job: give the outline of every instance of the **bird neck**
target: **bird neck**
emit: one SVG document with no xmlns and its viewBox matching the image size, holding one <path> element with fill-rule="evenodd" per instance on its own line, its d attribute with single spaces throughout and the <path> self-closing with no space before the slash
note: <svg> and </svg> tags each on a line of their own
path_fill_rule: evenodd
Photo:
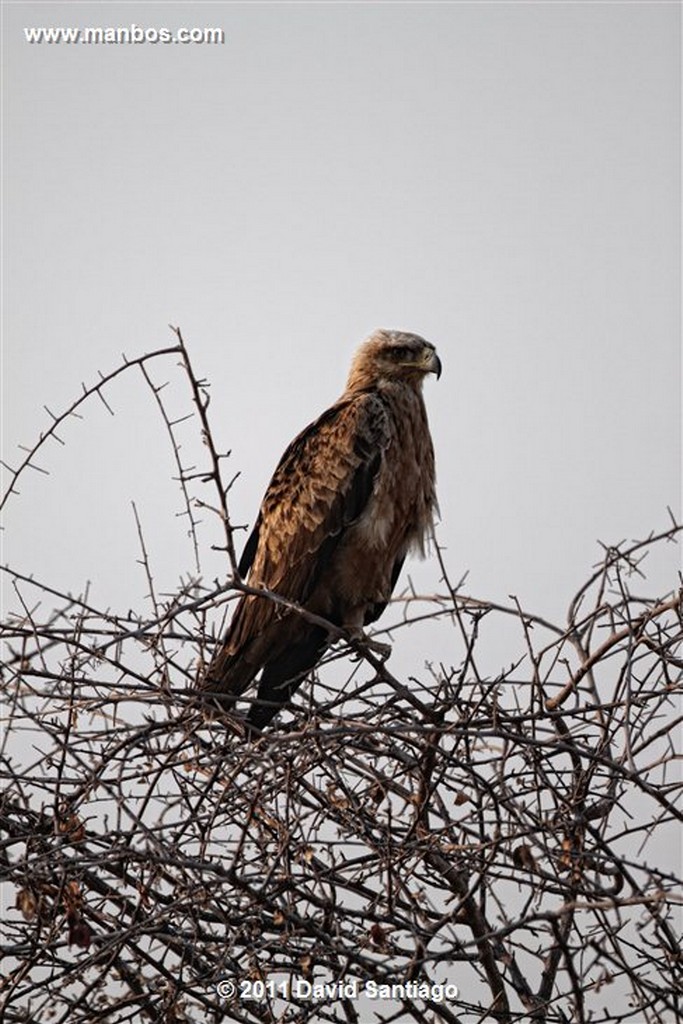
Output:
<svg viewBox="0 0 683 1024">
<path fill-rule="evenodd" d="M 384 377 L 379 377 L 360 368 L 354 372 L 353 368 L 348 380 L 345 394 L 352 393 L 366 392 L 372 390 L 381 391 L 393 391 L 408 388 L 421 396 L 424 375 L 419 373 L 405 375 L 400 378 Z"/>
</svg>

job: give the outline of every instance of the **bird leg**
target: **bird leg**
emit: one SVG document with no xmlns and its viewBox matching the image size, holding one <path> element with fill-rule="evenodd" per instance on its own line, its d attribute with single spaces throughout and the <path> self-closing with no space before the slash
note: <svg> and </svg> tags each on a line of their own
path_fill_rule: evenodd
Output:
<svg viewBox="0 0 683 1024">
<path fill-rule="evenodd" d="M 352 627 L 348 630 L 353 648 L 361 647 L 376 655 L 378 659 L 383 662 L 387 660 L 391 654 L 393 647 L 389 644 L 383 643 L 368 636 L 361 627 Z M 359 661 L 362 656 L 362 651 L 357 651 L 356 657 Z"/>
</svg>

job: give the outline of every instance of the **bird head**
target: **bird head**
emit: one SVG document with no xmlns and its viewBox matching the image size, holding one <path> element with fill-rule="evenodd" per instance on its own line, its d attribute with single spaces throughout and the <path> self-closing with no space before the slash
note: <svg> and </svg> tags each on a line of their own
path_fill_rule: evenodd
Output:
<svg viewBox="0 0 683 1024">
<path fill-rule="evenodd" d="M 441 363 L 433 345 L 418 335 L 399 331 L 381 329 L 374 332 L 359 348 L 354 358 L 349 376 L 348 387 L 353 388 L 365 387 L 386 382 L 403 382 L 416 386 L 420 386 L 427 374 L 434 373 L 439 379 L 441 372 Z"/>
</svg>

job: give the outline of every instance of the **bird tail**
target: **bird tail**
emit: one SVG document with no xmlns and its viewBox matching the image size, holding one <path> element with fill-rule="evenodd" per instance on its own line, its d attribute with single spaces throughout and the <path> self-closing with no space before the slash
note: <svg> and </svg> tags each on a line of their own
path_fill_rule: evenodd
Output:
<svg viewBox="0 0 683 1024">
<path fill-rule="evenodd" d="M 249 657 L 249 644 L 244 642 L 245 624 L 244 620 L 248 605 L 243 597 L 236 609 L 224 640 L 220 647 L 215 653 L 199 685 L 204 697 L 219 704 L 226 709 L 232 708 L 237 698 L 246 690 L 257 674 L 261 666 L 258 658 Z"/>
<path fill-rule="evenodd" d="M 226 711 L 233 710 L 237 699 L 244 693 L 262 669 L 257 698 L 253 700 L 247 721 L 254 731 L 260 731 L 289 700 L 307 674 L 317 663 L 330 641 L 328 630 L 320 626 L 313 626 L 292 612 L 276 618 L 272 615 L 272 608 L 266 605 L 268 617 L 264 616 L 255 630 L 254 620 L 257 607 L 251 595 L 243 598 L 237 607 L 223 643 L 212 659 L 199 687 L 205 701 Z"/>
<path fill-rule="evenodd" d="M 308 626 L 304 634 L 277 656 L 266 662 L 259 685 L 257 698 L 252 704 L 247 720 L 253 728 L 260 730 L 267 725 L 284 704 L 289 701 L 310 670 L 316 665 L 329 643 L 328 630 L 318 626 L 312 627 Z"/>
</svg>

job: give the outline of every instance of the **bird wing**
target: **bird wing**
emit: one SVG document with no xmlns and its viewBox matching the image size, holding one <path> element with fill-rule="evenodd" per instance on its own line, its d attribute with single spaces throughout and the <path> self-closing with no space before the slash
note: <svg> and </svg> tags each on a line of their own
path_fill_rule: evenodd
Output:
<svg viewBox="0 0 683 1024">
<path fill-rule="evenodd" d="M 339 401 L 300 433 L 291 443 L 280 460 L 264 497 L 255 527 L 245 547 L 239 568 L 242 575 L 249 573 L 249 583 L 264 586 L 293 601 L 304 603 L 315 588 L 347 528 L 360 517 L 368 502 L 390 437 L 389 417 L 384 403 L 374 391 L 368 391 Z"/>
<path fill-rule="evenodd" d="M 238 571 L 253 586 L 266 588 L 298 604 L 304 604 L 324 576 L 325 569 L 348 528 L 359 519 L 368 503 L 391 436 L 389 414 L 381 398 L 372 390 L 343 398 L 294 438 L 280 460 L 263 499 L 257 521 L 244 549 Z M 298 657 L 313 644 L 315 661 L 326 641 L 319 628 L 310 626 L 264 596 L 245 594 L 237 605 L 222 646 L 209 667 L 204 682 L 204 689 L 240 695 L 266 663 L 280 662 L 292 646 Z"/>
</svg>

